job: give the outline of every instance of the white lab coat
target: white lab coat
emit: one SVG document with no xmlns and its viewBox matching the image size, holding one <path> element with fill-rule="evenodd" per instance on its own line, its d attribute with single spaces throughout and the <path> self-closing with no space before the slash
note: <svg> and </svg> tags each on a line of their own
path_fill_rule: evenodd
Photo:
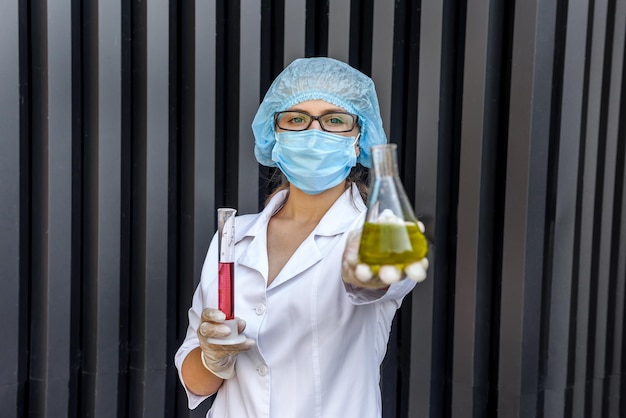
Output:
<svg viewBox="0 0 626 418">
<path fill-rule="evenodd" d="M 266 240 L 268 221 L 284 202 L 286 191 L 276 195 L 261 213 L 236 217 L 235 315 L 247 321 L 245 335 L 256 340 L 256 347 L 237 356 L 235 378 L 224 381 L 207 416 L 214 418 L 302 418 L 313 417 L 336 418 L 377 418 L 381 417 L 380 365 L 385 355 L 392 320 L 404 296 L 413 289 L 414 282 L 406 280 L 393 284 L 386 292 L 353 288 L 342 281 L 340 265 L 347 231 L 361 226 L 366 208 L 355 185 L 335 202 L 308 238 L 304 241 L 271 284 L 266 288 L 268 266 Z M 189 326 L 185 340 L 175 356 L 175 363 L 180 373 L 183 360 L 190 351 L 199 345 L 196 334 L 203 308 L 217 306 L 217 240 L 214 236 L 207 255 L 189 314 Z M 206 398 L 188 392 L 189 407 L 193 409 Z"/>
</svg>

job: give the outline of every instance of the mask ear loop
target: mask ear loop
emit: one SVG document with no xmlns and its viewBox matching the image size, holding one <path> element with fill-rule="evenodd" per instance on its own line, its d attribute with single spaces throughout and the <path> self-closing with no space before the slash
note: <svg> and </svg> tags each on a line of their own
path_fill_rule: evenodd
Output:
<svg viewBox="0 0 626 418">
<path fill-rule="evenodd" d="M 358 145 L 361 135 L 360 131 L 355 138 L 354 136 L 354 142 L 350 145 L 353 146 L 358 146 Z"/>
</svg>

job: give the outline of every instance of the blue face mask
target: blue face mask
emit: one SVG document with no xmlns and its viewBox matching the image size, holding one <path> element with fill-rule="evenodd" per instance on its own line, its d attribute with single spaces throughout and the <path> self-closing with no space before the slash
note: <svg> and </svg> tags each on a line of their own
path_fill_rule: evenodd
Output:
<svg viewBox="0 0 626 418">
<path fill-rule="evenodd" d="M 315 129 L 300 131 L 275 132 L 276 142 L 272 151 L 272 158 L 289 182 L 308 194 L 317 194 L 329 189 L 341 183 L 349 174 L 351 167 L 355 166 L 357 158 L 355 145 L 359 137 L 346 137 Z"/>
</svg>

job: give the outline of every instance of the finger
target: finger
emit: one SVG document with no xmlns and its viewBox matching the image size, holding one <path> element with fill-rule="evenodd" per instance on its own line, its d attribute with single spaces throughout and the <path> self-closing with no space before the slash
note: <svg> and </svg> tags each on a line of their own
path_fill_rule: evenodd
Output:
<svg viewBox="0 0 626 418">
<path fill-rule="evenodd" d="M 373 280 L 369 282 L 360 282 L 356 279 L 352 284 L 359 287 L 372 290 L 378 290 L 387 288 L 390 286 L 380 281 L 382 280 Z"/>
<path fill-rule="evenodd" d="M 226 315 L 221 311 L 217 309 L 211 308 L 207 308 L 202 311 L 202 315 L 201 315 L 203 323 L 204 322 L 215 322 L 219 323 L 224 321 L 226 319 Z"/>
<path fill-rule="evenodd" d="M 243 342 L 238 344 L 235 344 L 230 346 L 232 350 L 237 352 L 238 353 L 242 351 L 246 351 L 255 346 L 256 343 L 254 339 L 248 338 Z"/>
<path fill-rule="evenodd" d="M 348 230 L 346 242 L 350 243 L 355 242 L 359 242 L 361 237 L 361 233 L 362 233 L 360 229 L 354 229 L 349 231 Z"/>
<path fill-rule="evenodd" d="M 219 324 L 215 324 L 208 322 L 202 322 L 199 327 L 198 330 L 199 335 L 206 338 L 219 338 L 228 336 L 231 332 L 231 329 L 227 325 Z"/>
<path fill-rule="evenodd" d="M 342 263 L 342 278 L 344 282 L 354 284 L 358 284 L 359 282 L 357 278 L 355 276 L 355 270 L 356 264 L 350 264 L 347 260 L 343 260 Z"/>
<path fill-rule="evenodd" d="M 361 263 L 357 265 L 356 266 L 354 270 L 354 276 L 358 281 L 362 283 L 366 283 L 370 281 L 373 277 L 374 275 L 371 269 L 367 264 Z"/>
<path fill-rule="evenodd" d="M 359 259 L 358 250 L 358 246 L 354 247 L 355 246 L 346 246 L 346 247 L 343 254 L 343 261 L 352 266 L 354 266 L 358 263 Z"/>
<path fill-rule="evenodd" d="M 222 358 L 226 356 L 235 356 L 241 352 L 246 351 L 255 346 L 256 343 L 255 340 L 248 338 L 244 342 L 236 344 L 230 344 L 226 345 L 220 344 L 209 343 L 205 346 L 213 352 L 209 355 L 213 358 L 217 359 Z"/>
<path fill-rule="evenodd" d="M 376 290 L 381 289 L 388 287 L 388 284 L 383 283 L 379 280 L 374 280 L 375 276 L 368 265 L 364 264 L 359 264 L 356 268 L 353 266 L 350 268 L 344 266 L 344 274 L 342 277 L 345 282 L 358 287 L 363 288 Z M 358 269 L 362 269 L 358 277 L 354 270 Z M 359 276 L 364 279 L 362 280 L 359 279 Z"/>
<path fill-rule="evenodd" d="M 359 254 L 360 237 L 355 237 L 351 238 L 349 237 L 346 242 L 342 258 L 342 260 L 353 266 L 357 264 L 359 260 Z"/>
<path fill-rule="evenodd" d="M 408 278 L 416 282 L 421 282 L 427 277 L 426 270 L 423 263 L 420 261 L 411 264 L 405 268 L 405 272 Z"/>
<path fill-rule="evenodd" d="M 245 329 L 246 325 L 246 321 L 240 318 L 236 318 L 238 319 L 238 333 L 241 334 Z"/>
<path fill-rule="evenodd" d="M 384 265 L 380 267 L 378 275 L 381 281 L 387 285 L 389 285 L 398 282 L 402 277 L 402 273 L 399 268 L 393 265 Z"/>
</svg>

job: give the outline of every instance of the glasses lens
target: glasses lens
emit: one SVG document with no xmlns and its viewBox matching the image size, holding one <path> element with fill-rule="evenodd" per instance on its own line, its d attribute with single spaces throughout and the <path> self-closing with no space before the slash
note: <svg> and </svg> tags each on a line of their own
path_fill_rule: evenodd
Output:
<svg viewBox="0 0 626 418">
<path fill-rule="evenodd" d="M 352 130 L 354 126 L 354 116 L 350 114 L 346 113 L 327 113 L 319 117 L 320 125 L 321 123 L 323 129 L 330 132 L 348 132 Z"/>
<path fill-rule="evenodd" d="M 276 122 L 278 127 L 285 130 L 289 130 L 296 131 L 303 130 L 307 129 L 311 122 L 311 116 L 304 113 L 291 111 L 286 111 L 282 112 L 278 112 L 276 118 Z"/>
<path fill-rule="evenodd" d="M 275 122 L 280 129 L 294 131 L 300 131 L 308 129 L 313 120 L 318 120 L 322 129 L 326 131 L 338 133 L 352 131 L 356 122 L 357 117 L 351 114 L 342 112 L 337 112 L 329 113 L 318 116 L 312 116 L 306 113 L 295 111 L 282 111 L 276 113 Z"/>
</svg>

